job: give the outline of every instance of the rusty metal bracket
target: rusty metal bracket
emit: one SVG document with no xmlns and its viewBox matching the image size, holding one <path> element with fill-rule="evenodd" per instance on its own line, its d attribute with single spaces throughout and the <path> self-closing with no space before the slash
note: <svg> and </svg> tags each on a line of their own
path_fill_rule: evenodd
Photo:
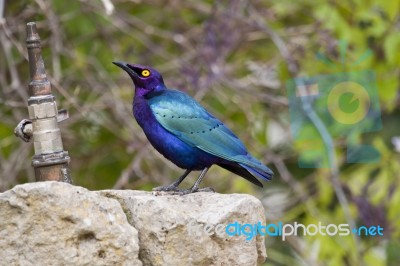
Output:
<svg viewBox="0 0 400 266">
<path fill-rule="evenodd" d="M 59 127 L 58 123 L 68 118 L 68 112 L 65 110 L 58 110 L 56 102 L 51 90 L 51 85 L 47 78 L 41 52 L 40 38 L 34 21 L 27 24 L 27 43 L 31 80 L 29 84 L 29 94 L 28 105 L 29 119 L 22 120 L 15 129 L 14 134 L 26 142 L 33 141 L 35 153 L 32 160 L 32 165 L 35 170 L 36 181 L 42 181 L 51 180 L 72 183 L 72 181 L 69 170 L 69 166 L 70 158 L 67 151 L 64 151 Z"/>
</svg>

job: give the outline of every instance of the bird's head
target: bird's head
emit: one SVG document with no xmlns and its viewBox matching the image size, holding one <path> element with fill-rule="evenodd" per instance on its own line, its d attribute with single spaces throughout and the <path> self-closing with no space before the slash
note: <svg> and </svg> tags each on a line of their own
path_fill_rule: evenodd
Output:
<svg viewBox="0 0 400 266">
<path fill-rule="evenodd" d="M 163 90 L 165 87 L 163 79 L 160 73 L 153 68 L 137 64 L 131 64 L 123 62 L 117 62 L 113 62 L 113 63 L 127 72 L 131 78 L 136 88 L 136 92 L 144 96 L 149 93 L 154 91 Z"/>
</svg>

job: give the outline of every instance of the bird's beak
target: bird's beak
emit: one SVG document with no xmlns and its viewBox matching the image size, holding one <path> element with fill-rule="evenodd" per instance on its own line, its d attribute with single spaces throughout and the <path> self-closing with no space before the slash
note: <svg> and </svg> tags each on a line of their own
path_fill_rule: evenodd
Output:
<svg viewBox="0 0 400 266">
<path fill-rule="evenodd" d="M 129 75 L 133 77 L 137 77 L 137 73 L 134 73 L 136 72 L 127 65 L 129 64 L 125 62 L 115 61 L 111 63 L 113 63 L 114 64 L 126 71 Z"/>
</svg>

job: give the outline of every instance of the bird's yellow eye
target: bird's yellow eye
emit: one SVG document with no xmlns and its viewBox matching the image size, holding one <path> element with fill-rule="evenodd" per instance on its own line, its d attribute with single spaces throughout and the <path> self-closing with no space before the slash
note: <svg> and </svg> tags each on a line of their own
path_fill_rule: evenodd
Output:
<svg viewBox="0 0 400 266">
<path fill-rule="evenodd" d="M 148 77 L 150 75 L 150 71 L 146 69 L 142 71 L 141 74 L 143 77 Z"/>
</svg>

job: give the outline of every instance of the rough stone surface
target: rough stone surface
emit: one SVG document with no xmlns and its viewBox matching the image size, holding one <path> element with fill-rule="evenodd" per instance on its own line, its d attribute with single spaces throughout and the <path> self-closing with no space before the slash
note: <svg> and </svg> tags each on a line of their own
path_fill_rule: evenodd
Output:
<svg viewBox="0 0 400 266">
<path fill-rule="evenodd" d="M 59 182 L 40 182 L 15 186 L 13 189 L 0 194 L 0 265 L 143 265 L 138 259 L 138 234 L 135 228 L 129 224 L 120 204 L 115 200 L 107 198 L 83 188 Z"/>
<path fill-rule="evenodd" d="M 246 240 L 246 235 L 230 236 L 224 231 L 227 225 L 236 222 L 240 224 L 265 224 L 264 211 L 260 201 L 250 195 L 234 194 L 225 195 L 216 193 L 198 193 L 181 196 L 130 190 L 118 191 L 111 190 L 92 192 L 84 188 L 57 182 L 40 182 L 16 186 L 12 189 L 0 194 L 0 265 L 155 265 L 175 265 L 179 266 L 196 265 L 260 265 L 266 258 L 264 237 L 258 235 Z"/>
<path fill-rule="evenodd" d="M 252 239 L 247 241 L 245 236 L 228 236 L 225 232 L 225 226 L 236 221 L 242 224 L 256 224 L 260 222 L 265 225 L 264 211 L 260 201 L 252 196 L 240 194 L 231 194 L 227 195 L 203 192 L 182 196 L 170 195 L 139 191 L 116 191 L 108 190 L 97 192 L 101 195 L 119 200 L 131 224 L 138 230 L 140 247 L 139 256 L 144 265 L 202 265 L 206 266 L 215 265 L 256 265 L 264 262 L 266 255 L 263 236 L 258 235 Z M 222 234 L 214 229 L 218 224 L 222 224 Z M 204 230 L 212 233 L 207 234 Z M 205 229 L 205 225 L 210 225 Z"/>
</svg>

